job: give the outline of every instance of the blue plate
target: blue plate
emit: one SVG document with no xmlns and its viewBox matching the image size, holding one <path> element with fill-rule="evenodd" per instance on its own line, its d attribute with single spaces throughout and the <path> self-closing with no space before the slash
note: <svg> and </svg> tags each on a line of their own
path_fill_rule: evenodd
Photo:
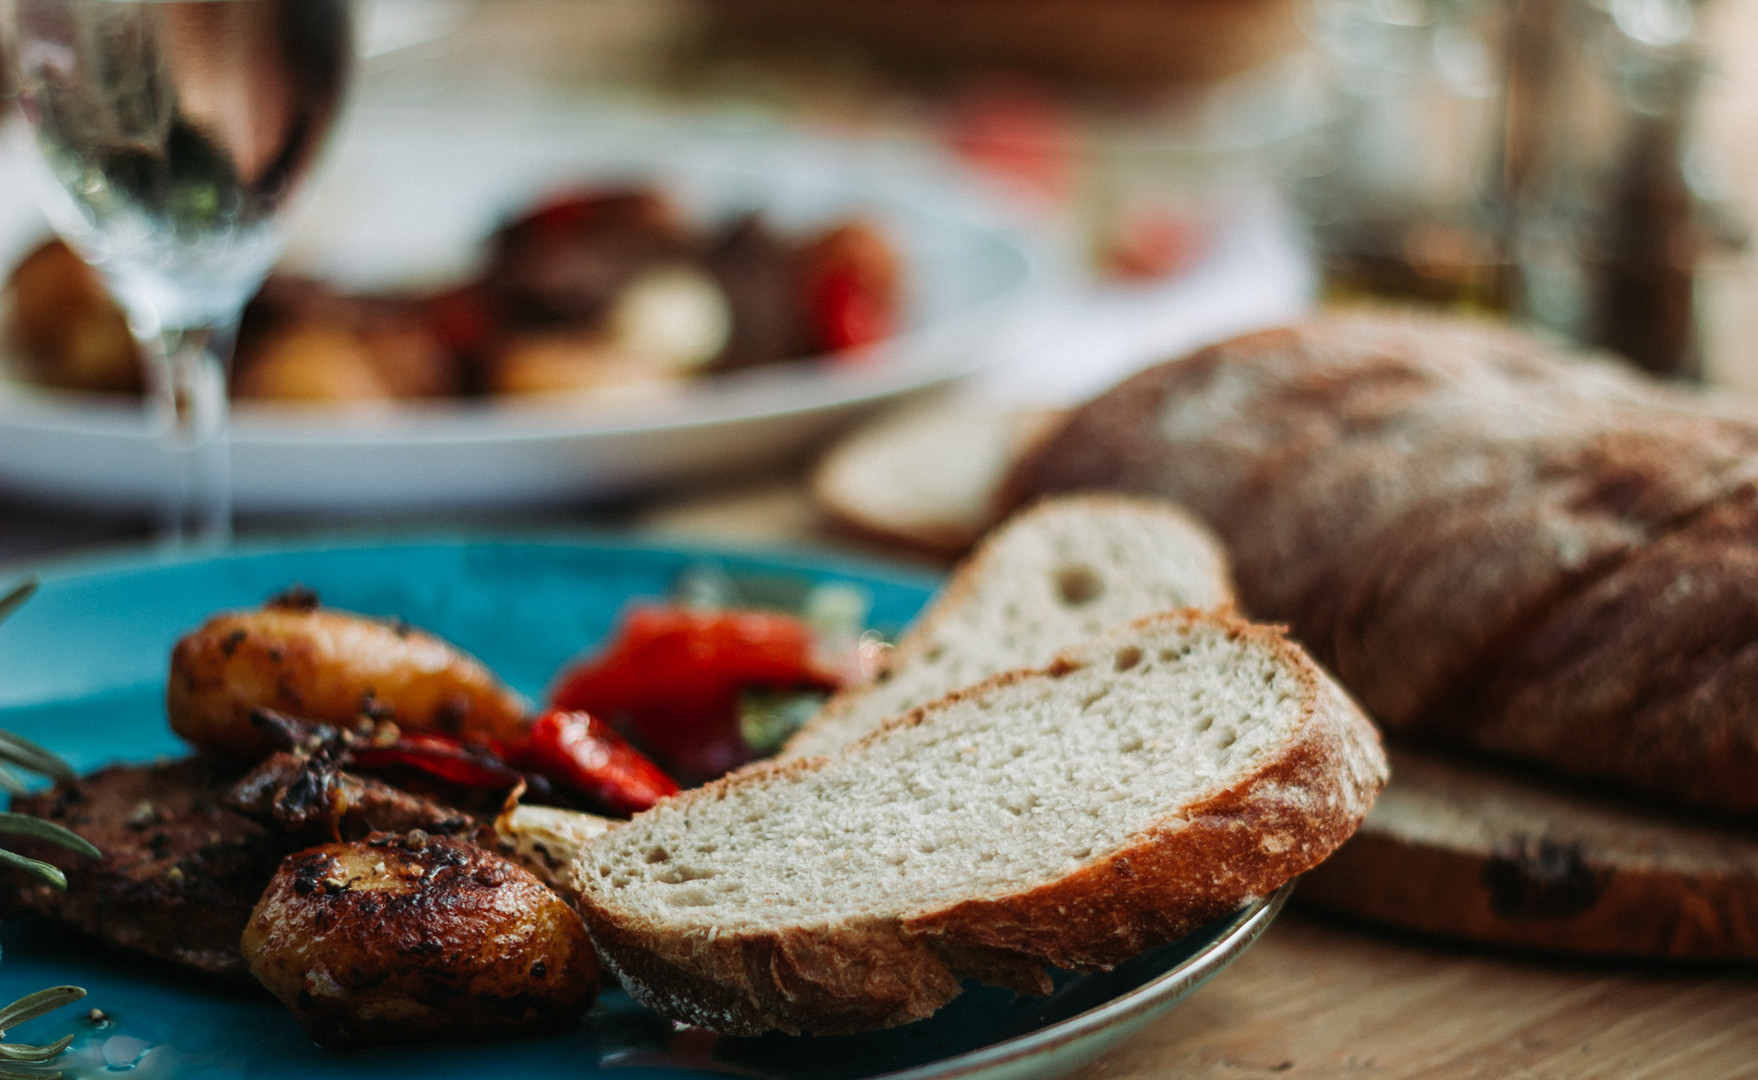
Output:
<svg viewBox="0 0 1758 1080">
<path fill-rule="evenodd" d="M 871 623 L 885 630 L 902 626 L 931 595 L 934 579 L 901 569 L 827 556 L 553 541 L 441 541 L 237 550 L 224 556 L 185 560 L 126 558 L 46 570 L 41 591 L 0 628 L 0 727 L 42 742 L 80 770 L 184 752 L 163 716 L 164 672 L 173 641 L 217 609 L 251 606 L 294 583 L 310 586 L 335 607 L 404 619 L 448 638 L 478 656 L 520 690 L 537 698 L 560 665 L 599 642 L 631 599 L 666 596 L 680 574 L 710 568 L 728 574 L 746 593 L 785 596 L 827 579 L 860 586 L 873 598 Z M 51 984 L 73 982 L 90 990 L 89 1001 L 6 1033 L 15 1041 L 46 1042 L 72 1029 L 79 1039 L 58 1065 L 68 1077 L 209 1078 L 419 1077 L 423 1080 L 599 1074 L 663 1077 L 723 1075 L 830 1080 L 885 1077 L 1016 1079 L 1056 1075 L 1088 1060 L 1184 996 L 1256 938 L 1280 907 L 1284 892 L 1101 975 L 1057 975 L 1055 994 L 1017 1000 L 1005 991 L 975 986 L 931 1019 L 889 1031 L 850 1037 L 733 1039 L 671 1025 L 617 992 L 607 992 L 577 1029 L 556 1037 L 479 1045 L 386 1049 L 338 1055 L 315 1048 L 278 1004 L 253 988 L 198 979 L 168 966 L 127 956 L 38 919 L 13 920 L 1 928 L 0 1003 Z M 100 1028 L 80 1018 L 93 1006 L 111 1018 Z"/>
</svg>

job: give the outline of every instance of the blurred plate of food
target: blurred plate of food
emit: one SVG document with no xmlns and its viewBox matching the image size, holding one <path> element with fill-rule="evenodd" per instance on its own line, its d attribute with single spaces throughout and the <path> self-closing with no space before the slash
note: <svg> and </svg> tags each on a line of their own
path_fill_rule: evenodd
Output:
<svg viewBox="0 0 1758 1080">
<path fill-rule="evenodd" d="M 599 497 L 670 478 L 775 460 L 859 409 L 966 375 L 1000 355 L 1007 313 L 1032 293 L 1039 263 L 1031 243 L 957 173 L 894 147 L 799 133 L 764 124 L 577 103 L 567 106 L 361 108 L 348 123 L 277 272 L 244 318 L 234 375 L 235 498 L 241 510 L 275 511 L 507 506 Z M 119 315 L 76 260 L 54 245 L 29 199 L 28 164 L 0 157 L 0 263 L 7 267 L 3 338 L 8 377 L 0 386 L 0 485 L 22 494 L 115 507 L 152 504 L 169 474 L 139 407 L 137 366 Z"/>
</svg>

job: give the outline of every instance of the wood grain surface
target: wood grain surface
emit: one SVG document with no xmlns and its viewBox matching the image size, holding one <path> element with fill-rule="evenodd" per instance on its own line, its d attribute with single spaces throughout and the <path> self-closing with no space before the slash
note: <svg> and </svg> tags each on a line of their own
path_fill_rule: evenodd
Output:
<svg viewBox="0 0 1758 1080">
<path fill-rule="evenodd" d="M 1758 972 L 1675 969 L 1524 958 L 1400 940 L 1291 909 L 1241 959 L 1143 1033 L 1075 1075 L 1080 1080 L 1276 1077 L 1280 1080 L 1615 1080 L 1758 1078 Z"/>
</svg>

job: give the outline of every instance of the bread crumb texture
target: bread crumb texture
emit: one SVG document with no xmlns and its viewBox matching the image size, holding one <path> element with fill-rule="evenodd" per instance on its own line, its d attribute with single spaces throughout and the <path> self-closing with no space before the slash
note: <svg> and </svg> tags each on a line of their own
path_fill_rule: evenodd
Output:
<svg viewBox="0 0 1758 1080">
<path fill-rule="evenodd" d="M 699 1023 L 730 1029 L 879 1026 L 924 1015 L 957 992 L 956 972 L 1030 986 L 1037 962 L 1107 964 L 1265 893 L 1324 856 L 1356 826 L 1384 778 L 1384 759 L 1368 723 L 1308 660 L 1274 631 L 1224 615 L 1188 612 L 1144 621 L 1066 654 L 1043 671 L 1007 673 L 893 721 L 838 756 L 759 766 L 662 804 L 593 844 L 576 867 L 587 919 L 600 946 L 639 997 Z M 895 975 L 935 982 L 889 1015 L 863 1014 L 846 1023 L 791 1006 L 801 997 L 871 994 L 873 980 Z M 789 987 L 790 972 L 752 971 L 753 942 L 771 942 L 793 968 L 837 967 L 836 986 Z M 722 995 L 763 999 L 745 1018 Z M 872 969 L 846 986 L 849 967 Z"/>
</svg>

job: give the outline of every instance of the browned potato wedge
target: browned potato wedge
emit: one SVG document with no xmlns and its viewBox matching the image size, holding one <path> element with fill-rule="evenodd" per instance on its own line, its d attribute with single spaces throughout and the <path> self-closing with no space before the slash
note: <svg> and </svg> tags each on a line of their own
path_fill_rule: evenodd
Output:
<svg viewBox="0 0 1758 1080">
<path fill-rule="evenodd" d="M 405 730 L 436 729 L 479 733 L 510 742 L 521 733 L 527 704 L 478 661 L 440 639 L 408 627 L 308 605 L 272 603 L 262 610 L 221 614 L 180 640 L 173 651 L 166 704 L 173 730 L 199 748 L 238 757 L 261 758 L 275 749 L 266 733 L 250 721 L 251 709 L 268 708 L 302 720 L 346 726 L 363 715 L 390 719 Z"/>
<path fill-rule="evenodd" d="M 404 837 L 382 835 L 367 841 L 324 845 L 287 856 L 257 905 L 241 939 L 241 950 L 252 974 L 291 1010 L 315 1041 L 329 1047 L 352 1047 L 414 1041 L 475 1039 L 535 1033 L 565 1027 L 583 1013 L 596 996 L 601 974 L 580 916 L 532 875 L 498 854 L 456 840 L 414 833 Z"/>
</svg>

